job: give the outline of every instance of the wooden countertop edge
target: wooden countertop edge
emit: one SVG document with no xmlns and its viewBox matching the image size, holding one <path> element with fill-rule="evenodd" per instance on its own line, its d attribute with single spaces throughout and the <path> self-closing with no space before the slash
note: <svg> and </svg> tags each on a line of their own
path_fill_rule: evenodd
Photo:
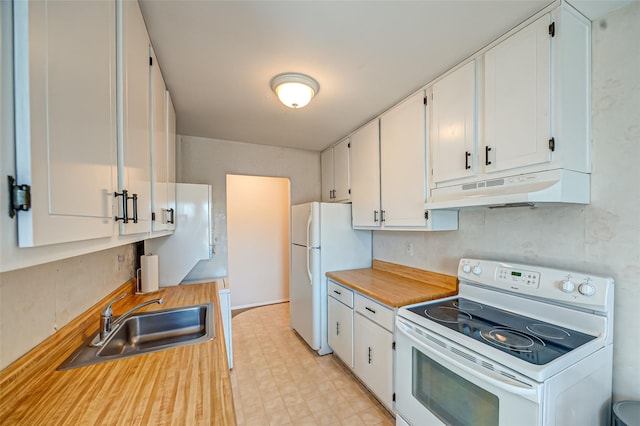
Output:
<svg viewBox="0 0 640 426">
<path fill-rule="evenodd" d="M 457 277 L 385 262 L 374 259 L 372 268 L 327 272 L 327 277 L 354 290 L 393 308 L 456 295 L 458 291 L 458 281 Z"/>
<path fill-rule="evenodd" d="M 154 418 L 162 423 L 172 418 L 184 422 L 191 418 L 197 423 L 226 424 L 236 424 L 230 376 L 228 366 L 217 286 L 215 282 L 166 288 L 154 293 L 135 295 L 135 279 L 126 282 L 82 314 L 0 372 L 0 424 L 19 424 L 29 419 L 43 421 L 52 424 L 98 422 L 108 421 L 105 415 L 113 416 L 121 422 L 138 423 L 143 420 L 154 423 Z M 100 312 L 107 302 L 126 292 L 128 296 L 113 307 L 117 315 L 146 300 L 159 297 L 166 298 L 165 306 L 150 305 L 140 312 L 188 304 L 203 303 L 203 295 L 215 305 L 215 337 L 212 341 L 61 372 L 56 371 L 57 366 L 98 329 Z M 125 379 L 135 376 L 138 385 L 125 390 L 125 395 L 120 394 L 120 404 L 124 400 L 132 400 L 129 405 L 139 403 L 140 407 L 131 406 L 127 417 L 122 413 L 109 413 L 108 408 L 112 402 L 109 398 L 103 402 L 104 409 L 73 410 L 77 405 L 63 407 L 56 406 L 50 407 L 40 398 L 34 403 L 29 399 L 44 392 L 53 385 L 74 393 L 74 380 L 89 379 L 104 385 L 104 390 L 92 386 L 91 391 L 103 395 L 117 395 L 124 390 L 115 388 L 119 382 L 116 376 L 129 374 Z M 161 374 L 165 380 L 187 374 L 183 371 L 171 372 L 167 360 L 181 360 L 191 364 L 191 359 L 184 356 L 195 357 L 192 376 L 198 374 L 197 385 L 187 382 L 171 382 L 173 395 L 162 395 L 162 404 L 149 399 L 153 395 L 140 384 L 153 383 L 153 392 L 158 392 L 154 374 Z M 178 413 L 172 412 L 171 397 L 181 401 L 183 410 Z M 199 396 L 200 401 L 192 401 L 194 408 L 184 402 L 186 397 L 192 398 L 194 394 Z M 103 382 L 92 373 L 109 372 Z M 201 300 L 193 303 L 178 303 L 191 298 Z M 47 407 L 52 412 L 37 412 L 41 406 Z M 158 373 L 156 362 L 163 362 L 163 369 Z M 189 296 L 189 287 L 193 287 L 193 295 Z M 65 404 L 71 403 L 62 397 Z"/>
</svg>

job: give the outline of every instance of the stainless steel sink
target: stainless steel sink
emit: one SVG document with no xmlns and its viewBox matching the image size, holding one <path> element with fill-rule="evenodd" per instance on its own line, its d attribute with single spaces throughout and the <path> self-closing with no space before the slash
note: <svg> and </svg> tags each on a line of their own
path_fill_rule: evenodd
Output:
<svg viewBox="0 0 640 426">
<path fill-rule="evenodd" d="M 90 344 L 96 337 L 91 337 L 66 360 L 57 369 L 63 370 L 164 350 L 208 341 L 214 338 L 213 315 L 213 303 L 202 304 L 154 311 L 136 314 L 128 318 L 113 331 L 103 345 L 95 347 Z"/>
</svg>

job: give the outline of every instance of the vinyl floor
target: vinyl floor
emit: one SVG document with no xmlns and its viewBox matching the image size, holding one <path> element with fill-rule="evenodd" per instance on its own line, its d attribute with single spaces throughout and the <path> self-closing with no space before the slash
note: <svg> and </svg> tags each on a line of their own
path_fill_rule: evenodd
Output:
<svg viewBox="0 0 640 426">
<path fill-rule="evenodd" d="M 334 355 L 319 356 L 309 348 L 303 340 L 289 328 L 289 303 L 282 303 L 248 310 L 234 316 L 232 321 L 233 337 L 234 367 L 231 373 L 232 388 L 238 425 L 281 425 L 393 425 L 395 421 L 393 415 L 389 413 Z"/>
</svg>

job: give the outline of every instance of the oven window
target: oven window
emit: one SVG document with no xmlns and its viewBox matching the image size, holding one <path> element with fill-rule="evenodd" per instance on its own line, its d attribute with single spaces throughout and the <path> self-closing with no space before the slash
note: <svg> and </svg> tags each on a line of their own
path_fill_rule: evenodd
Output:
<svg viewBox="0 0 640 426">
<path fill-rule="evenodd" d="M 499 417 L 499 402 L 498 397 L 459 376 L 432 360 L 414 347 L 413 352 L 413 361 L 412 394 L 418 400 L 429 410 L 447 424 L 456 425 L 471 425 L 475 426 L 492 425 L 497 425 Z"/>
</svg>

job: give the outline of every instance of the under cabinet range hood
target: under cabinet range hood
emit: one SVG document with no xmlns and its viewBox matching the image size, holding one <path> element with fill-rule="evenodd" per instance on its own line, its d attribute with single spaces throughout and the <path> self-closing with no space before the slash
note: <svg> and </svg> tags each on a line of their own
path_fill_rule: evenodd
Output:
<svg viewBox="0 0 640 426">
<path fill-rule="evenodd" d="M 565 203 L 590 204 L 590 174 L 563 169 L 552 170 L 487 179 L 479 181 L 430 189 L 430 195 L 424 208 L 431 210 L 473 207 L 490 207 L 531 206 L 539 204 L 561 204 Z"/>
</svg>

